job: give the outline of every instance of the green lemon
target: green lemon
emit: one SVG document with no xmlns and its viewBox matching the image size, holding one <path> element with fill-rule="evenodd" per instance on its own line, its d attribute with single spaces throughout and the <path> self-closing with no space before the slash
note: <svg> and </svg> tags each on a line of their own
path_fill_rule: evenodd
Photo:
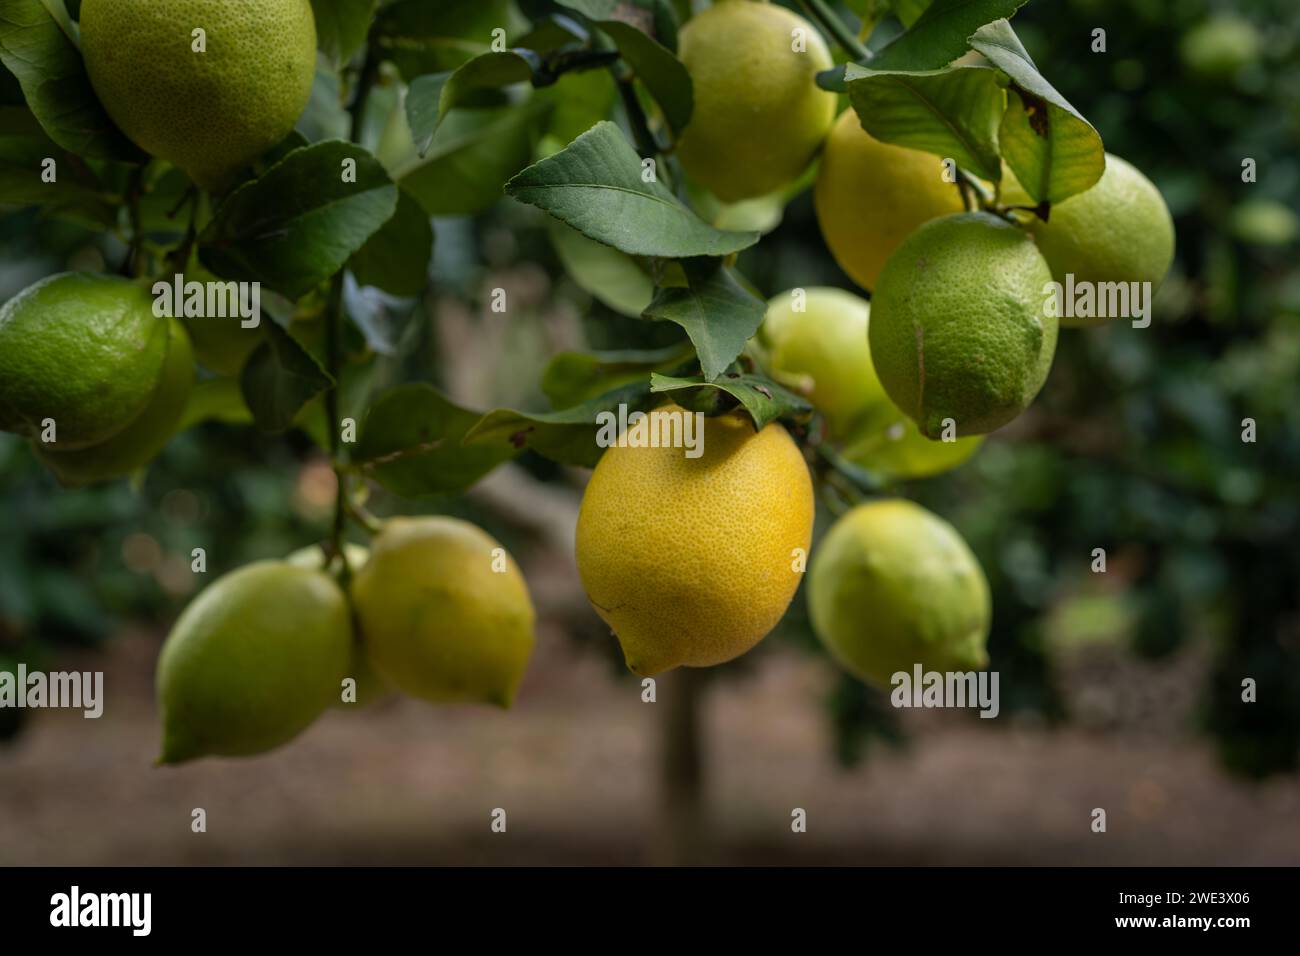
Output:
<svg viewBox="0 0 1300 956">
<path fill-rule="evenodd" d="M 1106 170 L 1094 187 L 1052 206 L 1047 223 L 1033 217 L 1027 224 L 1056 281 L 1063 283 L 1070 274 L 1076 287 L 1081 283 L 1150 282 L 1154 290 L 1162 282 L 1172 263 L 1175 237 L 1172 219 L 1160 192 L 1139 170 L 1117 156 L 1106 154 Z M 1033 204 L 1013 176 L 1004 176 L 1003 200 L 1011 204 Z M 1066 326 L 1081 326 L 1105 323 L 1108 317 L 1081 318 L 1066 316 L 1059 323 Z"/>
<path fill-rule="evenodd" d="M 967 671 L 987 665 L 986 643 L 991 621 L 991 599 L 987 580 L 969 547 L 950 524 L 910 501 L 895 499 L 862 504 L 839 519 L 815 549 L 809 573 L 808 598 L 813 627 L 820 640 L 842 665 L 861 678 L 888 687 L 892 675 L 900 671 L 911 673 L 917 663 L 926 671 Z"/>
<path fill-rule="evenodd" d="M 389 695 L 392 690 L 374 668 L 361 635 L 358 631 L 354 639 L 352 663 L 347 676 L 355 682 L 355 700 L 344 701 L 341 687 L 332 706 L 342 709 L 367 706 Z M 324 553 L 319 545 L 311 545 L 294 551 L 284 559 L 290 565 L 326 571 L 332 575 L 338 572 L 340 561 L 336 555 L 326 566 Z M 369 561 L 369 550 L 363 546 L 351 543 L 344 543 L 343 548 L 353 574 Z"/>
<path fill-rule="evenodd" d="M 693 81 L 694 111 L 678 145 L 678 155 L 689 176 L 728 203 L 768 194 L 794 181 L 807 168 L 831 126 L 835 111 L 835 95 L 815 86 L 815 74 L 832 66 L 830 52 L 817 30 L 803 18 L 779 6 L 750 0 L 722 0 L 686 22 L 679 35 L 679 55 Z M 796 53 L 796 30 L 806 45 Z"/>
<path fill-rule="evenodd" d="M 40 440 L 44 419 L 54 419 L 57 448 L 69 451 L 100 443 L 121 432 L 142 413 L 157 388 L 167 348 L 168 321 L 153 314 L 153 301 L 144 289 L 122 278 L 84 273 L 66 273 L 45 278 L 16 295 L 0 311 L 0 428 Z"/>
<path fill-rule="evenodd" d="M 894 250 L 918 227 L 933 219 L 963 211 L 963 202 L 956 184 L 944 181 L 942 159 L 936 155 L 877 141 L 863 129 L 856 113 L 850 108 L 840 116 L 825 144 L 814 190 L 815 212 L 822 235 L 836 262 L 862 288 L 874 290 L 882 267 Z"/>
<path fill-rule="evenodd" d="M 768 371 L 810 400 L 824 416 L 833 435 L 846 435 L 860 419 L 889 402 L 872 365 L 867 333 L 870 306 L 866 300 L 838 288 L 812 288 L 787 291 L 770 300 L 764 321 L 757 334 L 757 341 L 766 354 Z"/>
<path fill-rule="evenodd" d="M 347 600 L 329 573 L 275 561 L 259 561 L 224 575 L 202 591 L 178 618 L 158 657 L 157 690 L 163 725 L 162 763 L 173 764 L 208 755 L 243 756 L 265 752 L 288 742 L 312 723 L 335 699 L 351 664 L 353 637 Z"/>
<path fill-rule="evenodd" d="M 515 563 L 494 539 L 469 522 L 439 516 L 390 519 L 372 542 L 371 558 L 353 578 L 352 595 L 363 639 L 377 672 L 399 690 L 435 703 L 474 701 L 511 706 L 534 645 L 534 612 L 524 580 Z"/>
<path fill-rule="evenodd" d="M 869 339 L 875 368 L 890 398 L 929 438 L 943 438 L 950 424 L 956 436 L 985 434 L 1005 425 L 1028 406 L 1045 381 L 1054 354 L 1059 324 L 1045 307 L 1053 279 L 1033 240 L 1022 230 L 991 214 L 971 213 L 940 218 L 922 226 L 890 257 L 881 274 L 872 305 Z"/>
<path fill-rule="evenodd" d="M 979 435 L 949 439 L 932 440 L 921 433 L 917 426 L 890 403 L 887 413 L 879 415 L 858 428 L 845 446 L 843 454 L 847 460 L 881 476 L 895 480 L 926 478 L 954 469 L 967 461 L 978 450 L 984 439 Z"/>
<path fill-rule="evenodd" d="M 290 131 L 309 100 L 315 73 L 316 35 L 311 0 L 83 0 L 80 16 L 82 51 L 91 83 L 113 121 L 145 151 L 175 163 L 207 190 L 224 189 L 233 174 L 282 140 Z M 196 31 L 202 30 L 203 49 L 197 49 Z"/>
<path fill-rule="evenodd" d="M 193 355 L 188 336 L 179 321 L 171 319 L 165 360 L 157 387 L 145 408 L 127 428 L 105 442 L 74 451 L 60 451 L 57 445 L 49 448 L 36 444 L 37 454 L 64 486 L 77 487 L 130 475 L 154 459 L 172 437 L 185 409 L 195 379 Z"/>
</svg>

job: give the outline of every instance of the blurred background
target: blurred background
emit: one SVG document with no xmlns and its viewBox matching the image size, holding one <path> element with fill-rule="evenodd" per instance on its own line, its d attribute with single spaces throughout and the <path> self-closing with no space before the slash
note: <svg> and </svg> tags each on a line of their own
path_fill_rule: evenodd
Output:
<svg viewBox="0 0 1300 956">
<path fill-rule="evenodd" d="M 1202 0 L 1055 0 L 1030 4 L 1013 23 L 1045 75 L 1099 128 L 1108 150 L 1132 161 L 1160 186 L 1177 223 L 1178 255 L 1149 329 L 1107 328 L 1063 333 L 1050 380 L 1034 406 L 955 472 L 900 488 L 958 526 L 980 558 L 993 586 L 992 668 L 1001 673 L 1002 716 L 903 711 L 834 668 L 809 632 L 800 594 L 780 630 L 734 665 L 664 676 L 656 705 L 641 703 L 639 682 L 622 669 L 616 643 L 585 602 L 572 559 L 572 530 L 584 475 L 529 456 L 496 472 L 461 499 L 401 500 L 376 490 L 375 513 L 449 512 L 480 522 L 520 559 L 539 612 L 537 653 L 512 712 L 390 699 L 358 712 L 331 711 L 289 747 L 256 759 L 153 769 L 159 735 L 152 695 L 153 663 L 170 623 L 196 589 L 189 552 L 205 547 L 213 576 L 256 558 L 281 556 L 326 534 L 334 487 L 327 459 L 303 433 L 267 439 L 246 425 L 206 422 L 178 436 L 141 482 L 62 491 L 18 439 L 0 434 L 0 667 L 105 671 L 107 707 L 98 721 L 73 712 L 0 710 L 0 864 L 279 863 L 1300 864 L 1300 253 L 1300 12 L 1292 0 L 1216 4 Z M 469 407 L 546 407 L 538 383 L 549 356 L 566 349 L 664 345 L 676 328 L 620 318 L 566 277 L 540 212 L 504 201 L 482 216 L 438 220 L 432 293 L 400 317 L 409 355 L 386 376 L 432 380 Z M 0 301 L 44 274 L 117 261 L 121 250 L 74 222 L 0 206 Z M 850 285 L 823 246 L 806 192 L 787 208 L 782 225 L 738 263 L 767 295 L 795 286 Z M 507 288 L 511 311 L 492 313 L 487 296 Z M 489 832 L 493 809 L 508 811 L 508 834 Z M 1090 572 L 1093 548 L 1107 549 L 1107 574 Z M 208 833 L 191 833 L 191 810 L 206 809 Z M 808 833 L 791 833 L 793 809 L 808 811 Z M 1239 702 L 1245 677 L 1258 682 L 1257 703 Z M 1089 830 L 1096 807 L 1108 811 L 1107 833 Z M 1244 158 L 1257 161 L 1257 183 L 1242 183 Z M 1256 441 L 1241 441 L 1245 418 L 1255 420 Z M 1105 30 L 1106 52 L 1093 52 L 1095 29 Z"/>
</svg>

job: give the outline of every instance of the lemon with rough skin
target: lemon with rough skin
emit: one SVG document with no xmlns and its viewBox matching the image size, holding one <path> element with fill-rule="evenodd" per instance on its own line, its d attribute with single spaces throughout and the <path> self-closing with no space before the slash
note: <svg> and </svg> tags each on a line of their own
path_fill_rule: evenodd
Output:
<svg viewBox="0 0 1300 956">
<path fill-rule="evenodd" d="M 1031 237 L 1021 229 L 991 214 L 970 212 L 927 222 L 901 245 L 883 268 L 873 301 L 869 338 L 874 365 L 889 397 L 930 438 L 984 434 L 1001 427 L 1019 415 L 1039 391 L 1050 369 L 1059 326 L 1045 305 L 1052 274 Z"/>
<path fill-rule="evenodd" d="M 768 194 L 794 181 L 807 168 L 830 128 L 835 112 L 835 95 L 815 86 L 815 74 L 832 66 L 830 52 L 816 28 L 799 16 L 777 5 L 751 0 L 721 0 L 688 21 L 679 34 L 679 56 L 693 80 L 694 111 L 678 145 L 678 155 L 688 175 L 728 203 Z M 805 40 L 802 52 L 796 52 L 796 34 Z"/>
<path fill-rule="evenodd" d="M 382 699 L 391 693 L 392 689 L 377 672 L 370 661 L 362 636 L 359 632 L 355 635 L 352 663 L 346 676 L 355 682 L 355 699 L 350 701 L 343 700 L 343 687 L 339 688 L 332 706 L 344 709 L 356 706 L 363 707 Z M 341 563 L 337 555 L 326 563 L 325 553 L 319 545 L 310 545 L 292 552 L 283 560 L 293 566 L 326 571 L 332 576 L 338 573 Z M 369 550 L 361 545 L 345 542 L 342 546 L 353 574 L 369 560 Z"/>
<path fill-rule="evenodd" d="M 1173 260 L 1175 237 L 1172 218 L 1160 192 L 1138 169 L 1119 157 L 1107 153 L 1105 171 L 1099 181 L 1089 189 L 1052 206 L 1047 223 L 1033 216 L 1027 224 L 1056 281 L 1064 284 L 1069 273 L 1076 287 L 1083 283 L 1151 282 L 1153 290 L 1161 284 Z M 1004 175 L 1002 199 L 1009 204 L 1034 204 L 1013 175 Z M 1070 327 L 1102 324 L 1117 316 L 1083 318 L 1064 315 L 1059 324 Z"/>
<path fill-rule="evenodd" d="M 643 677 L 681 666 L 703 667 L 723 663 L 748 651 L 777 625 L 795 593 L 810 542 L 814 510 L 813 488 L 803 456 L 782 425 L 772 422 L 756 433 L 749 415 L 733 412 L 704 420 L 702 455 L 691 459 L 684 447 L 609 447 L 596 466 L 582 500 L 576 531 L 577 566 L 590 603 L 619 639 L 628 668 Z M 687 415 L 684 409 L 670 404 L 655 411 Z"/>
<path fill-rule="evenodd" d="M 889 402 L 872 366 L 867 334 L 870 303 L 851 293 L 837 288 L 818 287 L 788 291 L 772 298 L 756 340 L 766 354 L 768 371 L 811 401 L 824 416 L 833 435 L 847 435 L 860 418 Z"/>
<path fill-rule="evenodd" d="M 524 579 L 514 561 L 490 535 L 474 525 L 452 517 L 391 518 L 372 542 L 370 559 L 353 577 L 352 593 L 362 637 L 376 671 L 397 689 L 435 703 L 478 701 L 509 707 L 513 702 L 534 644 L 534 612 Z"/>
<path fill-rule="evenodd" d="M 825 145 L 814 189 L 814 207 L 822 235 L 836 262 L 859 286 L 873 291 L 886 260 L 911 233 L 930 220 L 963 211 L 963 203 L 956 184 L 944 181 L 942 159 L 932 154 L 881 142 L 864 131 L 856 113 L 850 108 L 839 117 Z"/>
<path fill-rule="evenodd" d="M 158 385 L 145 409 L 121 432 L 104 442 L 75 451 L 59 451 L 57 445 L 46 447 L 37 442 L 35 446 L 38 456 L 65 486 L 77 487 L 130 475 L 156 457 L 171 439 L 182 416 L 195 380 L 193 354 L 188 336 L 179 322 L 173 318 L 168 321 L 169 330 L 167 351 Z"/>
<path fill-rule="evenodd" d="M 103 442 L 124 430 L 142 413 L 157 388 L 167 348 L 168 322 L 153 313 L 152 300 L 143 288 L 123 278 L 85 273 L 66 273 L 45 278 L 19 293 L 0 310 L 0 428 L 40 440 L 46 418 L 55 421 L 55 443 L 60 450 L 74 450 Z"/>
<path fill-rule="evenodd" d="M 160 763 L 174 764 L 206 755 L 241 756 L 264 752 L 286 743 L 307 727 L 332 703 L 350 666 L 353 636 L 347 600 L 332 577 L 326 573 L 277 561 L 259 561 L 222 576 L 202 591 L 180 615 L 161 651 L 156 674 L 164 737 Z"/>
<path fill-rule="evenodd" d="M 143 150 L 176 164 L 207 190 L 219 190 L 229 185 L 232 175 L 278 143 L 289 133 L 308 102 L 315 74 L 316 33 L 311 0 L 82 0 L 80 19 L 82 51 L 91 83 L 113 121 Z"/>
<path fill-rule="evenodd" d="M 911 672 L 917 663 L 926 671 L 967 671 L 987 665 L 986 643 L 991 621 L 991 599 L 987 579 L 967 544 L 950 524 L 909 500 L 895 499 L 859 505 L 834 523 L 814 553 L 809 575 L 809 610 L 815 633 L 835 658 L 858 677 L 887 687 L 894 672 Z"/>
</svg>

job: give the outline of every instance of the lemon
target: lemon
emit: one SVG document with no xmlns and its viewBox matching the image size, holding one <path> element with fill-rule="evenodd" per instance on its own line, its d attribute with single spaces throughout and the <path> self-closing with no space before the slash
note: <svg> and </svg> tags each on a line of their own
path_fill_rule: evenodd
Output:
<svg viewBox="0 0 1300 956">
<path fill-rule="evenodd" d="M 1044 308 L 1053 277 L 1032 239 L 1022 230 L 991 214 L 973 213 L 945 217 L 923 225 L 892 255 L 882 271 L 873 302 L 869 339 L 875 368 L 890 398 L 930 438 L 942 438 L 950 421 L 957 436 L 989 433 L 1015 418 L 1033 399 L 1046 379 L 1055 350 L 1058 323 Z"/>
<path fill-rule="evenodd" d="M 678 155 L 687 173 L 726 203 L 768 194 L 792 182 L 806 169 L 827 134 L 834 116 L 835 95 L 815 86 L 815 74 L 832 66 L 830 53 L 822 37 L 809 22 L 780 6 L 749 0 L 722 0 L 688 21 L 679 34 L 679 56 L 693 80 L 694 111 L 678 145 Z M 803 52 L 795 52 L 795 30 L 804 41 Z"/>
<path fill-rule="evenodd" d="M 782 293 L 771 300 L 756 339 L 766 354 L 768 371 L 809 399 L 825 417 L 832 435 L 844 435 L 867 413 L 890 403 L 872 365 L 867 335 L 869 304 L 858 296 L 836 288 L 815 287 Z"/>
<path fill-rule="evenodd" d="M 435 703 L 477 701 L 509 707 L 513 702 L 534 644 L 534 612 L 524 579 L 514 561 L 493 538 L 474 525 L 458 519 L 440 516 L 390 519 L 372 542 L 371 558 L 353 578 L 352 594 L 362 636 L 374 667 L 390 684 L 409 694 Z"/>
<path fill-rule="evenodd" d="M 943 181 L 941 160 L 936 155 L 880 142 L 869 135 L 862 127 L 856 114 L 851 108 L 839 116 L 824 148 L 814 190 L 815 213 L 824 239 L 838 265 L 863 289 L 873 290 L 886 260 L 912 232 L 927 221 L 962 211 L 963 203 L 956 184 Z"/>
<path fill-rule="evenodd" d="M 82 50 L 91 83 L 111 118 L 141 148 L 182 168 L 202 187 L 216 191 L 228 185 L 232 175 L 287 136 L 309 100 L 315 72 L 316 33 L 310 0 L 83 0 L 80 17 Z M 196 51 L 195 31 L 203 30 L 204 50 Z"/>
<path fill-rule="evenodd" d="M 155 458 L 172 437 L 185 409 L 195 378 L 192 349 L 186 331 L 176 319 L 168 321 L 169 331 L 167 351 L 158 385 L 145 409 L 121 432 L 103 443 L 72 451 L 60 451 L 58 444 L 46 447 L 36 442 L 38 456 L 65 486 L 76 487 L 129 475 Z"/>
<path fill-rule="evenodd" d="M 949 523 L 910 501 L 898 499 L 864 503 L 843 516 L 831 528 L 814 553 L 809 579 L 808 601 L 814 631 L 839 663 L 863 679 L 887 686 L 893 674 L 902 670 L 910 674 L 917 663 L 927 671 L 950 672 L 983 668 L 987 663 L 986 643 L 991 621 L 991 600 L 987 580 L 969 547 Z"/>
<path fill-rule="evenodd" d="M 388 695 L 392 690 L 373 667 L 361 635 L 357 633 L 354 640 L 352 660 L 347 676 L 355 682 L 355 699 L 348 701 L 343 700 L 343 687 L 339 688 L 332 706 L 344 709 L 355 706 L 366 706 Z M 311 545 L 292 552 L 283 560 L 290 565 L 326 571 L 332 575 L 337 573 L 341 563 L 337 555 L 326 565 L 324 551 L 317 545 Z M 369 560 L 369 550 L 361 545 L 344 542 L 343 547 L 350 569 L 355 573 Z"/>
<path fill-rule="evenodd" d="M 1174 230 L 1170 213 L 1158 189 L 1139 170 L 1117 156 L 1107 153 L 1105 173 L 1092 188 L 1052 206 L 1048 223 L 1034 217 L 1027 223 L 1057 282 L 1065 283 L 1067 274 L 1072 274 L 1076 288 L 1080 283 L 1151 282 L 1154 290 L 1162 282 L 1173 260 Z M 1003 200 L 1011 204 L 1033 204 L 1013 175 L 1004 177 Z M 1109 318 L 1079 318 L 1066 316 L 1060 320 L 1063 326 L 1081 326 L 1105 323 Z"/>
<path fill-rule="evenodd" d="M 313 722 L 336 698 L 351 661 L 352 629 L 345 595 L 327 573 L 276 561 L 259 561 L 224 575 L 202 591 L 179 617 L 163 647 L 157 668 L 157 690 L 163 725 L 162 763 L 174 764 L 206 755 L 241 756 L 264 752 L 289 741 Z"/>
<path fill-rule="evenodd" d="M 960 437 L 950 440 L 932 440 L 921 433 L 916 424 L 891 405 L 888 411 L 860 427 L 846 444 L 842 454 L 847 460 L 887 479 L 898 480 L 926 478 L 954 469 L 967 461 L 979 448 L 983 441 L 983 436 Z"/>
<path fill-rule="evenodd" d="M 703 420 L 703 455 L 691 459 L 681 447 L 610 447 L 600 459 L 583 496 L 576 531 L 577 566 L 589 600 L 620 641 L 629 670 L 647 677 L 682 665 L 700 667 L 726 662 L 750 650 L 779 622 L 797 588 L 811 536 L 814 506 L 812 485 L 804 459 L 785 429 L 775 422 L 756 433 L 748 416 L 735 412 Z M 655 411 L 687 415 L 683 408 L 670 404 Z"/>
<path fill-rule="evenodd" d="M 57 448 L 72 450 L 100 443 L 121 432 L 141 414 L 156 390 L 167 350 L 168 322 L 152 313 L 152 300 L 145 290 L 122 278 L 84 273 L 66 273 L 45 278 L 16 295 L 0 311 L 0 428 L 40 440 L 44 419 L 55 420 Z"/>
</svg>

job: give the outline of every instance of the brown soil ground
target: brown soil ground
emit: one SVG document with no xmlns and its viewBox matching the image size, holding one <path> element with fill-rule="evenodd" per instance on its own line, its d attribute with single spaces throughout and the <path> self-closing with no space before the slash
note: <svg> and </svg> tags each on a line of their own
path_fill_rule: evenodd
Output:
<svg viewBox="0 0 1300 956">
<path fill-rule="evenodd" d="M 292 745 L 251 761 L 210 760 L 172 769 L 151 768 L 158 735 L 150 688 L 157 636 L 135 635 L 116 641 L 107 655 L 62 661 L 64 668 L 104 668 L 108 706 L 98 722 L 65 712 L 42 712 L 0 757 L 0 864 L 639 864 L 657 859 L 658 726 L 669 681 L 661 683 L 659 704 L 642 704 L 636 682 L 615 679 L 606 664 L 547 634 L 515 711 L 434 707 L 399 698 L 355 713 L 331 712 Z M 1290 778 L 1253 786 L 1224 777 L 1206 746 L 1188 736 L 1002 727 L 994 730 L 954 715 L 911 714 L 912 746 L 900 752 L 881 752 L 855 771 L 842 771 L 831 758 L 818 697 L 826 679 L 824 663 L 773 652 L 748 676 L 712 687 L 705 710 L 709 844 L 700 851 L 705 862 L 769 864 L 1300 864 L 1300 781 Z M 807 810 L 807 833 L 791 833 L 791 811 Z M 490 832 L 493 809 L 507 810 L 507 833 Z M 1107 833 L 1090 831 L 1091 812 L 1107 809 Z M 206 810 L 207 833 L 191 833 L 191 811 Z"/>
</svg>

